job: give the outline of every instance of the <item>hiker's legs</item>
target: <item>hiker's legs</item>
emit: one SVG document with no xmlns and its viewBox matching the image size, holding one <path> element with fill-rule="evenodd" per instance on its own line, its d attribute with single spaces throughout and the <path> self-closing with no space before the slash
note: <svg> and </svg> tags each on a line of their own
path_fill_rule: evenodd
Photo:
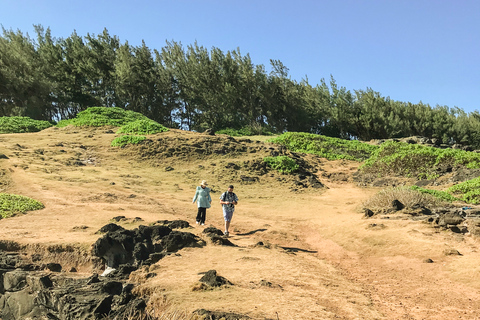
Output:
<svg viewBox="0 0 480 320">
<path fill-rule="evenodd" d="M 200 219 L 200 223 L 203 224 L 205 223 L 206 217 L 206 208 L 199 208 L 203 210 L 201 210 Z"/>
<path fill-rule="evenodd" d="M 199 207 L 197 212 L 196 221 L 196 222 L 201 223 L 202 219 L 202 209 L 205 209 L 200 207 Z"/>
<path fill-rule="evenodd" d="M 229 233 L 229 229 L 231 221 L 233 215 L 233 211 L 229 211 L 224 208 L 223 211 L 225 223 L 225 234 L 228 235 Z"/>
</svg>

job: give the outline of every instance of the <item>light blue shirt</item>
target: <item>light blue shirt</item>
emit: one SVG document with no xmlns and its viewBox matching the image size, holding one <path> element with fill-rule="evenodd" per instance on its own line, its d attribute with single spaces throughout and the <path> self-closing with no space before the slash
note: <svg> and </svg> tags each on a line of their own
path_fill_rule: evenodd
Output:
<svg viewBox="0 0 480 320">
<path fill-rule="evenodd" d="M 196 200 L 198 208 L 209 208 L 211 207 L 210 203 L 212 200 L 210 195 L 210 191 L 211 189 L 207 187 L 203 188 L 201 186 L 197 186 L 195 195 L 192 202 L 194 203 Z"/>
</svg>

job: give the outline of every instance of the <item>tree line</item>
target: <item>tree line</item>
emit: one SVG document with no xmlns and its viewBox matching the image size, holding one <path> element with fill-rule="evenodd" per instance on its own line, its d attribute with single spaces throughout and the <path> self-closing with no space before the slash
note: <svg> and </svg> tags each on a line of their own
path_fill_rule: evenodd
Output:
<svg viewBox="0 0 480 320">
<path fill-rule="evenodd" d="M 480 146 L 480 113 L 476 111 L 468 114 L 460 108 L 390 100 L 370 88 L 351 91 L 337 85 L 333 77 L 312 86 L 305 78 L 299 82 L 291 79 L 288 68 L 279 60 L 270 60 L 270 72 L 262 65 L 255 65 L 248 54 L 242 55 L 239 48 L 226 52 L 214 47 L 209 50 L 195 43 L 186 47 L 173 40 L 160 49 L 151 49 L 143 42 L 138 46 L 132 46 L 127 42 L 121 43 L 117 36 L 111 36 L 106 28 L 98 35 L 88 34 L 83 37 L 74 32 L 67 38 L 53 38 L 50 29 L 35 25 L 36 39 L 22 32 L 4 29 L 0 41 L 0 116 L 26 116 L 39 120 L 55 121 L 73 118 L 79 112 L 93 106 L 117 107 L 138 112 L 168 127 L 200 131 L 210 128 L 214 130 L 229 128 L 235 129 L 248 128 L 258 133 L 267 131 L 277 133 L 290 131 L 315 133 L 339 138 L 364 140 L 395 138 L 417 135 L 438 139 L 444 143 L 460 143 Z"/>
</svg>

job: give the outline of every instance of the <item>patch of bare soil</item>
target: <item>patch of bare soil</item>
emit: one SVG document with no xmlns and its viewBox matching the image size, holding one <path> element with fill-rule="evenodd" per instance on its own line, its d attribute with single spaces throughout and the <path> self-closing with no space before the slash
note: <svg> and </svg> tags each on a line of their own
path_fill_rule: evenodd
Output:
<svg viewBox="0 0 480 320">
<path fill-rule="evenodd" d="M 0 135 L 0 191 L 27 196 L 43 202 L 45 209 L 0 220 L 0 241 L 22 245 L 27 254 L 38 253 L 45 261 L 61 263 L 64 271 L 74 267 L 86 277 L 103 269 L 88 257 L 93 243 L 101 236 L 97 231 L 112 221 L 129 230 L 161 220 L 187 220 L 192 226 L 188 230 L 205 241 L 206 246 L 185 248 L 131 274 L 130 281 L 136 285 L 135 291 L 150 297 L 148 308 L 178 310 L 190 313 L 198 309 L 244 314 L 256 319 L 477 319 L 480 312 L 479 239 L 468 234 L 457 234 L 420 221 L 373 218 L 365 220 L 359 206 L 381 188 L 360 187 L 352 180 L 359 164 L 346 161 L 329 161 L 310 155 L 292 154 L 302 165 L 302 171 L 294 175 L 281 175 L 266 167 L 261 160 L 266 156 L 285 154 L 286 150 L 266 142 L 174 130 L 151 136 L 141 145 L 122 148 L 109 147 L 116 134 L 107 128 L 93 129 L 67 127 L 61 129 L 51 128 L 38 133 Z M 202 180 L 207 180 L 212 188 L 213 205 L 207 212 L 207 227 L 223 228 L 223 219 L 218 199 L 228 184 L 233 183 L 240 200 L 234 215 L 230 240 L 235 246 L 217 245 L 203 233 L 204 227 L 195 225 L 196 205 L 191 203 L 195 188 Z M 199 280 L 211 269 L 230 283 L 219 287 L 205 287 Z M 114 220 L 118 215 L 126 218 Z"/>
</svg>

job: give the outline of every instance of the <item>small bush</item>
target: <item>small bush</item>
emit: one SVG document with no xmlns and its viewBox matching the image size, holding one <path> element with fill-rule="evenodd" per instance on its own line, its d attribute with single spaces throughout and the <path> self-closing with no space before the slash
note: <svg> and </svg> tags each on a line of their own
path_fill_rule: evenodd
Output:
<svg viewBox="0 0 480 320">
<path fill-rule="evenodd" d="M 37 132 L 43 130 L 52 126 L 52 125 L 49 121 L 36 120 L 26 117 L 15 116 L 13 117 L 0 117 L 0 134 L 5 133 L 18 133 Z"/>
<path fill-rule="evenodd" d="M 346 159 L 346 160 L 363 161 L 368 158 L 378 147 L 355 140 L 346 140 L 308 133 L 294 132 L 288 132 L 268 141 L 283 145 L 288 149 L 294 152 L 298 152 L 314 154 L 325 158 L 329 160 Z"/>
<path fill-rule="evenodd" d="M 128 144 L 137 144 L 145 140 L 146 138 L 145 136 L 129 135 L 124 135 L 114 139 L 111 144 L 111 146 L 116 147 L 120 147 L 124 146 Z"/>
<path fill-rule="evenodd" d="M 266 157 L 264 158 L 264 162 L 266 162 L 268 166 L 280 172 L 281 173 L 292 173 L 298 170 L 299 166 L 294 159 L 290 158 L 287 156 L 279 156 L 275 157 Z"/>
<path fill-rule="evenodd" d="M 429 194 L 443 201 L 452 202 L 456 201 L 460 201 L 461 200 L 453 196 L 449 193 L 445 191 L 433 190 L 423 188 L 416 186 L 411 186 L 410 189 L 415 190 L 422 193 Z"/>
<path fill-rule="evenodd" d="M 57 127 L 63 127 L 68 125 L 81 126 L 92 126 L 96 127 L 103 126 L 123 126 L 130 122 L 133 122 L 137 120 L 151 120 L 141 114 L 136 112 L 115 107 L 91 107 L 78 113 L 75 119 L 58 121 Z"/>
<path fill-rule="evenodd" d="M 407 207 L 423 206 L 424 207 L 433 207 L 446 206 L 445 202 L 438 198 L 432 195 L 427 193 L 423 193 L 417 190 L 413 190 L 407 187 L 399 187 L 397 188 L 392 188 L 383 190 L 378 193 L 363 203 L 363 208 L 367 208 L 373 210 L 380 210 L 390 208 L 393 200 L 398 200 Z"/>
<path fill-rule="evenodd" d="M 241 136 L 243 135 L 239 133 L 239 130 L 230 128 L 224 128 L 226 129 L 222 129 L 215 132 L 217 134 L 225 134 L 231 136 L 238 137 L 236 136 Z"/>
<path fill-rule="evenodd" d="M 33 199 L 23 196 L 4 193 L 0 193 L 0 217 L 6 218 L 14 215 L 20 213 L 24 213 L 28 211 L 38 210 L 44 208 L 43 204 Z"/>
<path fill-rule="evenodd" d="M 475 204 L 480 204 L 480 177 L 478 177 L 473 179 L 460 183 L 451 187 L 447 189 L 447 191 L 458 196 L 464 201 L 468 203 Z"/>
<path fill-rule="evenodd" d="M 117 134 L 135 134 L 139 135 L 146 134 L 153 134 L 168 131 L 168 129 L 162 125 L 152 120 L 148 119 L 149 120 L 137 120 L 129 123 L 121 127 L 117 132 Z"/>
</svg>

